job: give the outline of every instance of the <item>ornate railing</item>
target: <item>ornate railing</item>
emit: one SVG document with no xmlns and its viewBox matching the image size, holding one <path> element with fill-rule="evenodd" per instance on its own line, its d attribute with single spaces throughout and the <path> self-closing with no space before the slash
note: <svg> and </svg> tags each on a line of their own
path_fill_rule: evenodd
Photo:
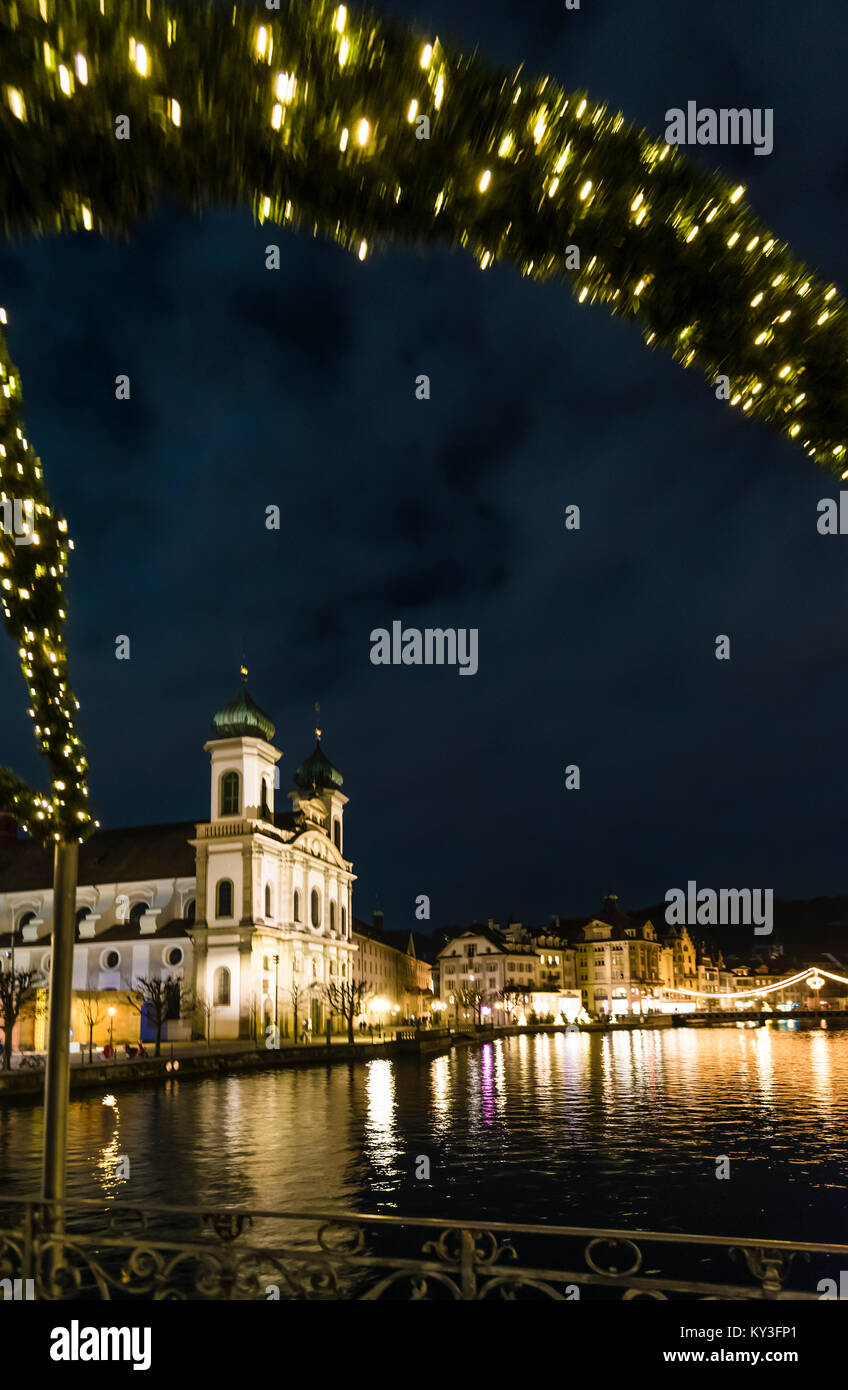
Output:
<svg viewBox="0 0 848 1390">
<path fill-rule="evenodd" d="M 0 1295 L 49 1299 L 429 1300 L 552 1299 L 817 1300 L 827 1279 L 839 1284 L 839 1270 L 848 1270 L 848 1246 L 772 1240 L 342 1213 L 296 1213 L 134 1205 L 103 1200 L 75 1201 L 49 1206 L 37 1199 L 0 1199 Z"/>
</svg>

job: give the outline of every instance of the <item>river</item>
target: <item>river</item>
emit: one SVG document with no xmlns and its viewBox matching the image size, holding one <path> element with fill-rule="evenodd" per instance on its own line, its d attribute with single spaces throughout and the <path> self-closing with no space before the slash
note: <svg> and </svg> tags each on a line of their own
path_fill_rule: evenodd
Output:
<svg viewBox="0 0 848 1390">
<path fill-rule="evenodd" d="M 172 1204 L 235 1204 L 264 1209 L 365 1211 L 611 1226 L 845 1242 L 848 1236 L 848 1032 L 767 1027 L 514 1036 L 429 1059 L 407 1058 L 219 1078 L 80 1098 L 70 1105 L 69 1194 Z M 38 1191 L 42 1126 L 42 1108 L 13 1107 L 0 1111 L 0 1192 L 11 1195 Z M 729 1158 L 729 1179 L 716 1179 L 716 1161 Z"/>
</svg>

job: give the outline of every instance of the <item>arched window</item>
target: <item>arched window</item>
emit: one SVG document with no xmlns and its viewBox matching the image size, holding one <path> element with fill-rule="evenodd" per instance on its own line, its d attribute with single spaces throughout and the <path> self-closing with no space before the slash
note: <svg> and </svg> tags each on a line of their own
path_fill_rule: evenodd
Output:
<svg viewBox="0 0 848 1390">
<path fill-rule="evenodd" d="M 184 919 L 187 923 L 194 924 L 196 920 L 196 899 L 190 899 L 185 908 L 183 915 Z"/>
<path fill-rule="evenodd" d="M 24 911 L 18 920 L 16 931 L 22 932 L 23 928 L 36 919 L 36 913 L 33 911 Z"/>
<path fill-rule="evenodd" d="M 330 904 L 330 930 L 335 932 L 336 924 L 336 907 L 335 902 L 331 901 Z"/>
<path fill-rule="evenodd" d="M 347 919 L 346 908 L 342 905 L 341 914 L 341 927 L 342 935 L 346 937 L 347 925 Z"/>
<path fill-rule="evenodd" d="M 218 881 L 216 896 L 216 913 L 219 918 L 228 918 L 233 916 L 233 883 L 227 879 Z"/>
<path fill-rule="evenodd" d="M 230 1002 L 230 990 L 231 976 L 229 968 L 225 966 L 219 966 L 215 971 L 213 979 L 213 1001 L 216 1006 L 228 1006 Z"/>
<path fill-rule="evenodd" d="M 264 900 L 265 916 L 268 920 L 272 915 L 272 890 L 270 884 L 266 884 L 265 887 Z"/>
<path fill-rule="evenodd" d="M 240 810 L 240 783 L 239 774 L 234 771 L 228 771 L 222 775 L 220 786 L 220 815 L 238 815 Z"/>
<path fill-rule="evenodd" d="M 299 890 L 295 889 L 293 897 L 293 918 L 295 922 L 300 922 L 301 918 L 300 899 L 300 895 Z"/>
<path fill-rule="evenodd" d="M 320 927 L 321 923 L 321 904 L 319 890 L 313 889 L 311 893 L 311 920 L 313 927 Z"/>
<path fill-rule="evenodd" d="M 141 917 L 147 912 L 148 905 L 144 900 L 133 905 L 130 911 L 129 918 L 130 925 L 135 928 L 139 927 Z"/>
<path fill-rule="evenodd" d="M 340 820 L 335 817 L 333 824 L 333 840 L 335 845 L 339 850 L 341 847 L 341 827 Z"/>
<path fill-rule="evenodd" d="M 82 907 L 77 910 L 75 920 L 75 924 L 77 928 L 91 913 L 91 909 L 87 907 Z"/>
<path fill-rule="evenodd" d="M 271 809 L 269 791 L 270 789 L 270 779 L 264 776 L 261 781 L 261 817 L 267 821 L 273 820 Z"/>
</svg>

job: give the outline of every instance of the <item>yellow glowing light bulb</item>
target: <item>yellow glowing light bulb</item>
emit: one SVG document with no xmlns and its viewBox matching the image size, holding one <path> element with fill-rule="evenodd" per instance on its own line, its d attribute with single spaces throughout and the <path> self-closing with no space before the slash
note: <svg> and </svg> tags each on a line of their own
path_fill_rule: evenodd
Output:
<svg viewBox="0 0 848 1390">
<path fill-rule="evenodd" d="M 558 177 L 554 177 L 551 182 L 548 189 L 548 196 L 553 197 L 558 189 L 560 181 Z"/>
<path fill-rule="evenodd" d="M 18 89 L 9 87 L 7 91 L 8 100 L 10 108 L 17 119 L 21 121 L 25 121 L 25 107 L 23 97 L 21 93 Z"/>
<path fill-rule="evenodd" d="M 420 59 L 420 65 L 423 69 L 427 69 L 429 66 L 432 58 L 433 50 L 432 45 L 428 43 L 423 48 Z"/>
<path fill-rule="evenodd" d="M 799 432 L 801 427 L 800 424 L 795 423 L 790 429 L 789 432 L 792 437 L 796 436 Z"/>
<path fill-rule="evenodd" d="M 584 288 L 581 292 L 578 298 L 578 303 L 583 303 L 588 295 L 588 289 Z"/>
<path fill-rule="evenodd" d="M 264 26 L 260 26 L 257 33 L 256 44 L 256 50 L 257 56 L 261 58 L 265 56 L 267 45 L 267 32 Z"/>
<path fill-rule="evenodd" d="M 487 169 L 482 174 L 478 182 L 478 187 L 480 192 L 485 192 L 489 187 L 491 180 L 491 171 Z"/>
<path fill-rule="evenodd" d="M 641 191 L 636 197 L 631 204 L 631 211 L 636 212 L 639 208 L 644 200 L 644 196 Z"/>
<path fill-rule="evenodd" d="M 173 123 L 176 127 L 180 127 L 181 123 L 181 110 L 179 102 L 175 99 L 171 99 L 169 105 L 170 117 Z"/>
<path fill-rule="evenodd" d="M 788 375 L 790 370 L 790 366 L 786 365 L 780 370 L 778 374 L 780 378 L 784 378 Z"/>
<path fill-rule="evenodd" d="M 91 230 L 93 224 L 91 210 L 86 205 L 82 205 L 82 217 L 85 230 Z"/>
<path fill-rule="evenodd" d="M 66 95 L 71 95 L 71 79 L 69 71 L 64 65 L 60 65 L 58 71 L 60 87 L 63 93 Z"/>
<path fill-rule="evenodd" d="M 787 310 L 779 316 L 778 322 L 785 322 L 791 315 L 792 310 Z"/>
<path fill-rule="evenodd" d="M 271 211 L 271 198 L 266 196 L 263 200 L 262 211 L 262 215 L 265 217 L 269 216 Z"/>
<path fill-rule="evenodd" d="M 538 144 L 544 136 L 546 128 L 545 114 L 544 111 L 539 114 L 533 131 L 534 141 Z"/>
<path fill-rule="evenodd" d="M 407 119 L 410 124 L 415 121 L 418 109 L 418 104 L 416 99 L 413 99 L 410 104 L 407 114 Z"/>
<path fill-rule="evenodd" d="M 143 44 L 137 43 L 135 47 L 134 65 L 139 75 L 146 77 L 149 72 L 149 63 L 147 51 Z"/>
<path fill-rule="evenodd" d="M 364 261 L 367 253 L 367 242 L 364 240 L 362 240 L 359 247 L 358 253 L 358 257 L 360 261 Z"/>
<path fill-rule="evenodd" d="M 349 43 L 347 39 L 343 37 L 339 49 L 339 62 L 340 66 L 344 66 L 348 57 L 349 49 Z"/>
<path fill-rule="evenodd" d="M 798 295 L 803 297 L 809 291 L 810 287 L 810 282 L 805 282 L 797 291 Z"/>
<path fill-rule="evenodd" d="M 645 279 L 643 277 L 638 283 L 635 289 L 635 294 L 638 296 L 643 289 L 646 283 Z"/>
<path fill-rule="evenodd" d="M 75 66 L 77 77 L 81 85 L 87 85 L 88 75 L 87 62 L 84 56 L 78 53 L 75 57 Z"/>
<path fill-rule="evenodd" d="M 507 157 L 513 146 L 513 138 L 511 134 L 507 134 L 502 139 L 498 149 L 498 153 L 499 157 Z"/>
<path fill-rule="evenodd" d="M 370 125 L 367 119 L 362 118 L 357 127 L 356 137 L 359 145 L 363 147 L 367 144 L 370 136 Z"/>
<path fill-rule="evenodd" d="M 437 81 L 434 93 L 434 104 L 437 110 L 440 108 L 444 94 L 444 83 L 443 76 L 440 74 Z"/>
<path fill-rule="evenodd" d="M 272 128 L 277 129 L 281 128 L 283 117 L 283 108 L 280 103 L 276 103 L 272 109 L 271 122 Z"/>
<path fill-rule="evenodd" d="M 733 205 L 740 199 L 744 192 L 744 187 L 740 185 L 736 187 L 736 188 L 730 197 L 730 201 Z"/>
<path fill-rule="evenodd" d="M 586 109 L 587 105 L 586 99 L 583 99 L 580 104 L 576 112 L 577 119 L 578 118 L 582 117 Z"/>
<path fill-rule="evenodd" d="M 343 153 L 346 148 L 348 143 L 349 133 L 347 128 L 343 128 L 340 139 L 340 149 Z"/>
<path fill-rule="evenodd" d="M 697 235 L 699 231 L 698 225 L 695 225 L 690 231 L 686 239 L 687 243 L 691 242 Z"/>
<path fill-rule="evenodd" d="M 739 239 L 740 235 L 738 232 L 734 232 L 728 240 L 727 243 L 728 248 L 732 248 L 736 243 Z"/>
<path fill-rule="evenodd" d="M 341 34 L 344 30 L 347 16 L 347 12 L 345 6 L 339 6 L 334 16 L 335 28 Z"/>
<path fill-rule="evenodd" d="M 764 296 L 762 292 L 759 292 L 754 298 L 751 302 L 751 307 L 756 307 L 762 300 Z"/>
<path fill-rule="evenodd" d="M 580 199 L 584 201 L 587 199 L 591 191 L 593 185 L 591 180 L 586 180 L 580 190 L 579 195 Z"/>
<path fill-rule="evenodd" d="M 763 332 L 754 340 L 756 345 L 760 345 L 766 340 L 767 336 L 767 332 Z"/>
<path fill-rule="evenodd" d="M 821 314 L 817 320 L 817 325 L 822 325 L 830 316 L 829 311 L 826 311 Z"/>
<path fill-rule="evenodd" d="M 827 302 L 836 294 L 836 290 L 833 286 L 825 295 L 825 302 Z"/>
<path fill-rule="evenodd" d="M 759 239 L 758 237 L 754 237 L 746 246 L 746 252 L 750 252 L 755 248 L 758 243 Z"/>
</svg>

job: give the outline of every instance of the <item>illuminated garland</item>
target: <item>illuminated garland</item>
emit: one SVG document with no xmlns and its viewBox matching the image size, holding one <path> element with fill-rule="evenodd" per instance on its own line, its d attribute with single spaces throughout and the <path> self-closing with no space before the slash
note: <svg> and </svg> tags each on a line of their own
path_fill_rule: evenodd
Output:
<svg viewBox="0 0 848 1390">
<path fill-rule="evenodd" d="M 501 258 L 531 277 L 570 279 L 580 301 L 601 300 L 616 314 L 638 321 L 648 343 L 667 348 L 686 366 L 698 366 L 715 385 L 725 376 L 731 404 L 779 429 L 830 470 L 848 477 L 848 316 L 835 287 L 819 283 L 747 210 L 742 191 L 577 92 L 566 92 L 550 78 L 495 73 L 482 61 L 323 0 L 241 9 L 234 4 L 169 6 L 156 0 L 0 0 L 0 225 L 7 236 L 81 229 L 123 234 L 167 196 L 198 210 L 216 204 L 249 205 L 260 220 L 310 229 L 365 255 L 381 242 L 444 243 L 469 249 L 484 270 Z M 21 648 L 39 743 L 54 776 L 50 800 L 39 798 L 9 773 L 0 775 L 0 797 L 56 835 L 89 828 L 82 749 L 74 734 L 62 636 L 66 530 L 49 509 L 37 462 L 23 440 L 19 380 L 0 337 L 4 389 L 0 402 L 0 483 L 8 495 L 38 501 L 38 547 L 1 539 L 4 615 Z"/>
<path fill-rule="evenodd" d="M 86 763 L 82 745 L 74 729 L 73 714 L 79 707 L 69 684 L 63 630 L 66 617 L 63 592 L 69 550 L 73 548 L 65 519 L 54 515 L 44 484 L 42 468 L 24 432 L 20 409 L 20 377 L 0 338 L 0 503 L 4 522 L 0 531 L 0 601 L 6 626 L 17 641 L 22 670 L 27 683 L 37 745 L 49 764 L 52 785 L 49 797 L 38 794 L 8 770 L 0 768 L 0 807 L 13 811 L 26 829 L 43 839 L 82 839 L 94 826 L 87 806 Z M 0 308 L 0 322 L 6 323 L 6 312 Z"/>
</svg>

